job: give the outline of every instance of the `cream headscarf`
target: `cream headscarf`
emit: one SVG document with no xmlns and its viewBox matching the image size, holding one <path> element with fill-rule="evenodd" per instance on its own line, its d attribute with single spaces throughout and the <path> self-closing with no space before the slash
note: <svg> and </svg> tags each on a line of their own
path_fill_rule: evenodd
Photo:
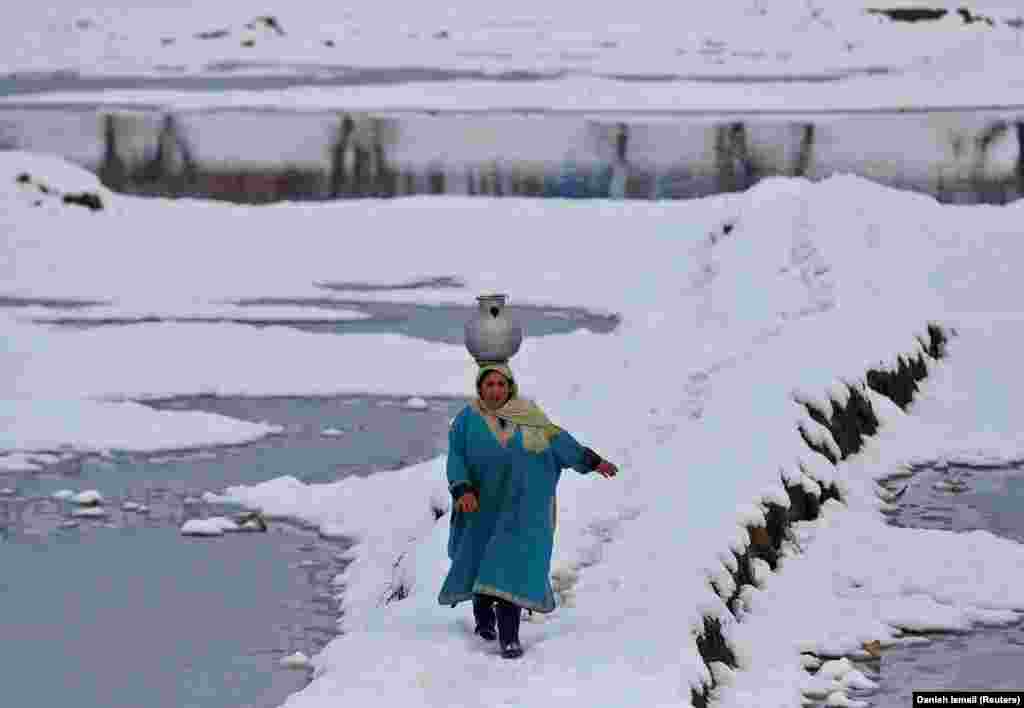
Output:
<svg viewBox="0 0 1024 708">
<path fill-rule="evenodd" d="M 542 452 L 548 448 L 552 439 L 560 433 L 561 429 L 550 421 L 544 413 L 533 401 L 519 397 L 516 382 L 510 367 L 504 363 L 481 363 L 476 379 L 477 398 L 473 403 L 476 410 L 482 414 L 499 438 L 504 442 L 513 435 L 517 426 L 522 428 L 523 445 L 526 450 L 537 453 Z M 500 372 L 509 382 L 510 398 L 503 406 L 495 410 L 489 410 L 479 396 L 479 385 L 485 375 L 492 371 Z M 492 422 L 491 416 L 511 422 L 514 426 L 503 433 Z"/>
</svg>

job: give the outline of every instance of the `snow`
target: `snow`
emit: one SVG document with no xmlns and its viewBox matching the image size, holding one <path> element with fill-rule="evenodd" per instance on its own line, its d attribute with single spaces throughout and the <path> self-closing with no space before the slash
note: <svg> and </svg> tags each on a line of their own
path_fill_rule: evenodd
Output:
<svg viewBox="0 0 1024 708">
<path fill-rule="evenodd" d="M 862 672 L 856 669 L 852 669 L 844 674 L 840 682 L 843 687 L 848 689 L 851 688 L 859 690 L 870 690 L 878 687 L 877 682 L 871 680 Z"/>
<path fill-rule="evenodd" d="M 85 507 L 76 509 L 72 511 L 71 515 L 76 518 L 106 518 L 110 513 L 102 507 L 96 506 L 91 507 Z"/>
<path fill-rule="evenodd" d="M 20 453 L 10 453 L 0 457 L 0 470 L 12 472 L 27 472 L 39 469 L 40 465 L 37 462 L 37 457 Z"/>
<path fill-rule="evenodd" d="M 32 387 L 16 392 L 4 390 L 4 398 L 0 400 L 0 446 L 11 448 L 48 449 L 69 445 L 83 451 L 92 450 L 115 449 L 144 451 L 253 440 L 279 430 L 279 426 L 246 422 L 197 411 L 157 411 L 139 403 L 49 397 L 40 389 L 40 398 L 31 397 Z M 88 364 L 81 362 L 79 372 L 68 372 L 72 378 L 88 373 Z M 144 369 L 146 362 L 138 359 L 137 365 Z M 77 387 L 69 380 L 68 392 Z M 54 351 L 53 362 L 61 357 Z M 83 385 L 89 382 L 84 379 L 78 379 Z M 135 392 L 143 397 L 146 392 Z"/>
<path fill-rule="evenodd" d="M 411 397 L 404 402 L 404 407 L 413 410 L 424 410 L 430 407 L 426 400 L 420 397 Z"/>
<path fill-rule="evenodd" d="M 212 517 L 207 519 L 192 519 L 183 523 L 180 529 L 181 534 L 187 536 L 197 536 L 204 537 L 221 536 L 228 532 L 240 531 L 239 525 L 234 521 L 225 517 Z"/>
<path fill-rule="evenodd" d="M 855 668 L 850 660 L 844 657 L 839 659 L 825 662 L 819 669 L 816 675 L 823 678 L 832 679 L 839 679 Z"/>
<path fill-rule="evenodd" d="M 88 490 L 79 493 L 72 497 L 71 501 L 77 504 L 85 506 L 101 504 L 104 500 L 102 495 L 96 490 Z"/>
<path fill-rule="evenodd" d="M 853 700 L 849 698 L 841 691 L 834 691 L 827 696 L 825 702 L 825 706 L 834 706 L 840 708 L 867 708 L 871 704 L 867 701 Z"/>
<path fill-rule="evenodd" d="M 1022 16 L 1019 3 L 973 2 L 972 11 L 991 16 L 996 25 L 966 24 L 954 12 L 934 22 L 897 23 L 863 12 L 874 4 L 861 0 L 821 3 L 726 0 L 701 9 L 699 22 L 688 8 L 648 0 L 623 6 L 596 6 L 577 1 L 554 4 L 533 0 L 513 6 L 495 2 L 455 2 L 443 9 L 402 3 L 357 1 L 334 6 L 312 1 L 266 2 L 257 9 L 239 0 L 230 0 L 201 8 L 176 0 L 139 4 L 112 0 L 95 7 L 58 0 L 39 7 L 24 5 L 12 11 L 0 33 L 0 71 L 28 78 L 54 76 L 158 76 L 167 77 L 280 75 L 325 78 L 360 69 L 386 70 L 413 67 L 493 76 L 516 71 L 552 75 L 565 72 L 581 76 L 679 76 L 728 79 L 843 77 L 871 73 L 918 71 L 950 78 L 988 66 L 1008 69 L 1022 51 L 1018 30 L 1006 23 Z M 929 5 L 956 8 L 960 3 L 940 0 Z"/>
<path fill-rule="evenodd" d="M 415 278 L 458 276 L 466 288 L 390 291 L 391 301 L 474 306 L 479 291 L 507 292 L 514 304 L 573 306 L 622 316 L 616 331 L 527 338 L 512 364 L 524 394 L 535 398 L 554 420 L 621 468 L 615 480 L 567 474 L 560 488 L 553 575 L 560 605 L 552 615 L 523 625 L 524 658 L 504 663 L 472 638 L 469 611 L 435 605 L 445 571 L 449 499 L 442 456 L 407 468 L 309 485 L 291 475 L 202 495 L 310 524 L 326 537 L 351 539 L 350 564 L 336 580 L 344 633 L 311 659 L 316 679 L 286 702 L 289 708 L 322 708 L 344 699 L 364 705 L 547 705 L 566 700 L 597 706 L 684 704 L 716 675 L 718 706 L 795 705 L 809 689 L 839 706 L 866 680 L 833 659 L 865 655 L 867 642 L 902 643 L 904 631 L 955 630 L 1018 621 L 1024 611 L 1024 548 L 984 532 L 956 533 L 886 527 L 878 483 L 919 463 L 1024 460 L 1015 407 L 1024 386 L 1015 374 L 1024 325 L 1016 299 L 1021 202 L 1002 207 L 952 207 L 847 176 L 821 181 L 771 179 L 746 192 L 687 202 L 630 203 L 445 197 L 246 207 L 110 195 L 105 211 L 31 208 L 12 179 L 0 180 L 0 294 L 17 298 L 90 300 L 123 312 L 153 311 L 178 320 L 249 297 L 322 298 L 324 282 L 396 283 Z M 0 379 L 0 451 L 12 466 L 47 452 L 186 449 L 258 439 L 277 428 L 193 411 L 152 409 L 144 399 L 177 395 L 316 395 L 382 393 L 403 401 L 469 393 L 476 368 L 462 347 L 385 334 L 335 335 L 223 322 L 160 322 L 78 329 L 28 321 L 18 307 L 0 308 L 0 369 L 15 373 Z M 779 573 L 755 563 L 756 587 L 743 588 L 735 617 L 726 605 L 737 560 L 751 542 L 746 526 L 764 526 L 767 504 L 787 501 L 783 479 L 817 495 L 834 483 L 844 498 L 824 502 L 820 519 L 799 523 Z M 835 451 L 832 435 L 810 418 L 805 403 L 829 415 L 854 387 L 872 403 L 882 425 L 861 451 L 834 466 L 806 446 L 800 429 Z M 929 375 L 907 412 L 862 385 L 867 371 L 919 355 L 929 322 L 952 331 L 946 360 L 928 363 Z M 28 153 L 0 153 L 0 175 L 28 172 L 59 188 L 96 186 L 82 170 Z M 719 620 L 738 667 L 705 666 L 693 640 L 707 617 Z M 238 524 L 221 518 L 185 522 L 181 534 L 220 535 Z M 803 669 L 808 653 L 827 660 L 813 677 Z"/>
<path fill-rule="evenodd" d="M 312 667 L 309 658 L 301 652 L 296 652 L 292 654 L 281 658 L 279 662 L 279 665 L 284 668 L 295 669 L 306 669 Z"/>
</svg>

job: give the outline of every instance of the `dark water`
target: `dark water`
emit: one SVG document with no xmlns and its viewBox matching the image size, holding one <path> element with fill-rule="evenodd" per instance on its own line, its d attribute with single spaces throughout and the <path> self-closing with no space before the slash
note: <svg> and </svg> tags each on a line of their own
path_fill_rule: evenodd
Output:
<svg viewBox="0 0 1024 708">
<path fill-rule="evenodd" d="M 505 82 L 531 82 L 561 78 L 570 74 L 567 70 L 486 72 L 411 66 L 401 67 L 368 67 L 331 64 L 290 64 L 278 62 L 254 62 L 230 61 L 204 66 L 205 75 L 183 76 L 184 67 L 164 66 L 161 74 L 148 76 L 85 76 L 73 71 L 22 72 L 0 76 L 0 96 L 8 97 L 53 92 L 81 92 L 132 89 L 149 89 L 218 92 L 229 90 L 278 90 L 310 86 L 392 85 L 414 82 L 477 80 Z M 711 83 L 819 83 L 839 80 L 861 74 L 876 75 L 892 72 L 887 66 L 808 73 L 749 74 L 725 75 L 720 73 L 696 74 L 660 73 L 638 74 L 601 74 L 621 81 L 701 81 Z M 480 52 L 476 57 L 501 59 L 501 53 Z M 263 70 L 263 75 L 256 74 L 255 70 Z"/>
<path fill-rule="evenodd" d="M 379 333 L 396 333 L 429 341 L 457 344 L 463 344 L 465 323 L 476 311 L 475 307 L 451 305 L 426 305 L 350 300 L 335 298 L 256 298 L 237 302 L 244 306 L 303 306 L 329 309 L 356 310 L 370 317 L 352 320 L 267 318 L 249 319 L 186 317 L 114 317 L 94 318 L 89 316 L 88 306 L 101 303 L 77 303 L 65 300 L 0 297 L 0 307 L 16 307 L 35 306 L 59 308 L 75 307 L 82 315 L 64 315 L 42 318 L 36 321 L 70 327 L 86 328 L 166 321 L 216 324 L 229 322 L 257 327 L 286 326 L 308 332 L 332 334 Z M 580 329 L 606 334 L 618 326 L 619 316 L 593 313 L 582 308 L 509 305 L 506 312 L 521 324 L 528 337 L 568 333 Z M 339 284 L 322 284 L 323 289 L 340 291 L 411 290 L 416 287 Z M 438 287 L 430 282 L 417 287 Z"/>
<path fill-rule="evenodd" d="M 447 399 L 431 400 L 428 410 L 403 409 L 398 399 L 365 397 L 236 399 L 173 398 L 150 404 L 158 408 L 213 411 L 252 421 L 264 420 L 284 426 L 283 433 L 246 445 L 158 454 L 68 455 L 63 460 L 35 472 L 0 471 L 0 657 L 5 705 L 102 707 L 203 708 L 276 706 L 309 681 L 309 672 L 279 668 L 279 659 L 298 650 L 311 657 L 337 633 L 338 601 L 330 581 L 345 568 L 345 543 L 325 541 L 311 531 L 272 518 L 268 533 L 238 533 L 210 539 L 185 538 L 178 532 L 183 521 L 241 511 L 201 502 L 201 492 L 235 484 L 250 484 L 289 474 L 309 482 L 321 482 L 422 461 L 444 451 L 447 422 L 463 402 Z M 101 491 L 108 516 L 98 519 L 75 519 L 73 503 L 51 498 L 54 492 L 64 488 Z M 149 512 L 122 511 L 125 501 L 145 504 Z M 342 435 L 322 436 L 326 427 L 342 431 Z"/>
<path fill-rule="evenodd" d="M 957 466 L 951 466 L 943 469 L 930 467 L 921 469 L 909 480 L 891 481 L 888 486 L 908 489 L 899 501 L 900 511 L 889 518 L 893 526 L 952 530 L 957 532 L 983 529 L 1000 536 L 1024 543 L 1024 466 L 974 468 Z"/>
<path fill-rule="evenodd" d="M 542 73 L 519 71 L 490 74 L 478 71 L 436 69 L 428 67 L 362 67 L 339 65 L 301 65 L 293 67 L 281 63 L 259 64 L 248 62 L 224 62 L 206 67 L 207 75 L 185 76 L 167 66 L 167 73 L 157 76 L 83 76 L 73 72 L 41 72 L 34 74 L 22 73 L 0 76 L 0 96 L 11 96 L 70 91 L 138 90 L 145 89 L 200 91 L 215 93 L 230 90 L 277 90 L 309 86 L 389 85 L 413 82 L 472 80 L 516 82 L 556 78 L 565 72 Z M 253 75 L 251 69 L 264 69 L 266 75 Z"/>
<path fill-rule="evenodd" d="M 398 469 L 446 452 L 448 421 L 466 404 L 462 398 L 426 398 L 429 408 L 424 410 L 405 408 L 403 398 L 380 396 L 230 398 L 200 396 L 167 399 L 149 404 L 160 409 L 202 410 L 252 422 L 266 421 L 286 426 L 283 432 L 250 444 L 218 449 L 214 458 L 167 462 L 172 474 L 194 487 L 201 483 L 206 490 L 214 488 L 206 481 L 216 474 L 223 486 L 253 483 L 286 475 L 293 476 L 306 483 L 331 482 L 351 474 L 366 475 L 379 470 Z M 340 431 L 341 435 L 323 433 L 328 429 Z"/>
<path fill-rule="evenodd" d="M 876 708 L 903 708 L 912 704 L 912 690 L 1024 690 L 1024 623 L 1007 627 L 986 628 L 964 634 L 929 635 L 929 643 L 916 646 L 885 649 L 873 668 L 878 675 L 879 689 L 864 697 Z M 909 483 L 909 487 L 899 501 L 900 509 L 890 517 L 890 523 L 900 527 L 943 529 L 958 532 L 982 529 L 1019 542 L 1024 542 L 1024 467 L 975 469 L 959 467 L 921 469 L 909 480 L 893 480 L 887 485 L 896 490 Z"/>
</svg>

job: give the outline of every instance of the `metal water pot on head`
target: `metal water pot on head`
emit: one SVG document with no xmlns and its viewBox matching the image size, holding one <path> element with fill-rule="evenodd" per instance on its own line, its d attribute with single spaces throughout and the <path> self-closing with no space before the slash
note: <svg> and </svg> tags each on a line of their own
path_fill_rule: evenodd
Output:
<svg viewBox="0 0 1024 708">
<path fill-rule="evenodd" d="M 477 313 L 465 323 L 465 345 L 469 352 L 478 363 L 505 363 L 519 351 L 523 337 L 523 329 L 506 311 L 507 294 L 485 294 L 477 297 L 479 308 Z"/>
</svg>

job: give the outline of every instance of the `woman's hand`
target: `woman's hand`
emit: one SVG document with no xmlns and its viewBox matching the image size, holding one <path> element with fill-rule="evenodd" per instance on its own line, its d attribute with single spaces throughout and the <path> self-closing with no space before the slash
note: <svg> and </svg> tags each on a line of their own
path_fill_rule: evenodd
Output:
<svg viewBox="0 0 1024 708">
<path fill-rule="evenodd" d="M 617 467 L 613 464 L 603 459 L 594 470 L 606 478 L 610 478 L 615 477 L 618 471 Z"/>
<path fill-rule="evenodd" d="M 469 513 L 477 511 L 479 507 L 477 499 L 475 494 L 471 492 L 466 492 L 456 500 L 456 507 L 459 511 Z"/>
</svg>

